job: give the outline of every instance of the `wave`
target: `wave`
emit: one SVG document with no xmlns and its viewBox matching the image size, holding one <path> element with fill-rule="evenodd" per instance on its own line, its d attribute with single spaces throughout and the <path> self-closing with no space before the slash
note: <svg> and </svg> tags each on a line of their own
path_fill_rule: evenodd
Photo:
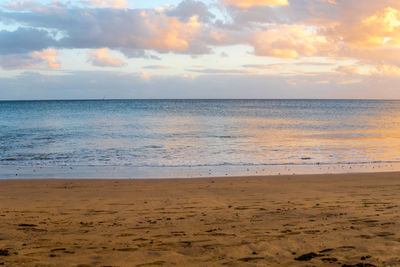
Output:
<svg viewBox="0 0 400 267">
<path fill-rule="evenodd" d="M 398 161 L 353 161 L 327 162 L 305 163 L 292 162 L 280 163 L 227 163 L 229 162 L 212 164 L 207 163 L 203 164 L 92 164 L 64 164 L 60 163 L 56 164 L 47 164 L 44 162 L 38 162 L 34 163 L 30 162 L 22 162 L 17 159 L 11 158 L 7 158 L 5 159 L 0 159 L 0 166 L 29 166 L 52 167 L 114 167 L 151 168 L 186 168 L 209 167 L 252 167 L 295 166 L 319 166 L 342 165 L 360 165 L 383 164 L 400 164 L 400 160 Z M 9 164 L 8 162 L 13 162 Z"/>
</svg>

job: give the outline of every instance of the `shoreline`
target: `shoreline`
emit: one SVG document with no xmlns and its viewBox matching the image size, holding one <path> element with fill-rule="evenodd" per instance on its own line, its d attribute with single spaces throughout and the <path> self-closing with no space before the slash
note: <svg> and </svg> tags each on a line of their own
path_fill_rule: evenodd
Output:
<svg viewBox="0 0 400 267">
<path fill-rule="evenodd" d="M 275 165 L 258 165 L 252 166 L 244 165 L 224 166 L 226 165 L 216 166 L 169 167 L 165 166 L 161 167 L 143 167 L 121 166 L 87 166 L 83 165 L 47 166 L 34 165 L 30 166 L 12 165 L 0 165 L 0 180 L 7 179 L 40 178 L 73 179 L 106 179 L 110 178 L 114 179 L 158 179 L 181 178 L 243 177 L 250 176 L 306 175 L 344 174 L 371 173 L 400 172 L 400 163 L 392 162 L 387 163 L 327 164 Z"/>
<path fill-rule="evenodd" d="M 7 178 L 0 178 L 0 183 L 2 182 L 21 181 L 19 182 L 30 181 L 57 181 L 72 182 L 95 181 L 152 181 L 156 182 L 165 181 L 174 181 L 195 180 L 232 179 L 296 179 L 309 178 L 324 179 L 328 177 L 338 178 L 342 179 L 349 175 L 348 179 L 353 179 L 357 176 L 357 179 L 362 179 L 366 176 L 387 175 L 393 175 L 398 176 L 400 181 L 400 171 L 379 171 L 374 172 L 369 171 L 361 172 L 328 173 L 316 173 L 294 174 L 275 174 L 265 175 L 261 174 L 253 175 L 224 176 L 194 177 L 181 177 L 149 178 L 80 178 L 63 178 L 51 177 L 41 178 L 29 177 Z M 359 177 L 362 176 L 363 178 Z"/>
<path fill-rule="evenodd" d="M 364 266 L 400 266 L 400 172 L 380 173 L 229 177 L 177 179 L 26 179 L 0 180 L 0 255 L 0 263 L 6 266 L 35 265 L 58 266 L 221 266 L 332 266 L 370 264 Z"/>
</svg>

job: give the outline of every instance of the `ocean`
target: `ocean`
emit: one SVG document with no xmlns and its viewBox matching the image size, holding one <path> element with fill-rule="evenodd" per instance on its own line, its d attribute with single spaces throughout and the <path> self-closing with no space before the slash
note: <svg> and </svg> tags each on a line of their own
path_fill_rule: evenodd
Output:
<svg viewBox="0 0 400 267">
<path fill-rule="evenodd" d="M 52 101 L 0 101 L 0 178 L 159 178 L 280 174 L 329 173 L 375 171 L 400 171 L 400 101 L 356 100 L 62 100 Z"/>
</svg>

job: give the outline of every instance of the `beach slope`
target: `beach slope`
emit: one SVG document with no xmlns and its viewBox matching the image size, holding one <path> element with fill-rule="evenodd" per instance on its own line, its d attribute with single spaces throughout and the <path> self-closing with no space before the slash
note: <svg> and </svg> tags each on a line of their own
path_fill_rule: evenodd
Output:
<svg viewBox="0 0 400 267">
<path fill-rule="evenodd" d="M 365 174 L 319 175 L 190 179 L 142 180 L 0 180 L 0 265 L 11 266 L 116 266 L 222 266 L 347 266 L 400 266 L 400 173 L 370 173 Z"/>
</svg>

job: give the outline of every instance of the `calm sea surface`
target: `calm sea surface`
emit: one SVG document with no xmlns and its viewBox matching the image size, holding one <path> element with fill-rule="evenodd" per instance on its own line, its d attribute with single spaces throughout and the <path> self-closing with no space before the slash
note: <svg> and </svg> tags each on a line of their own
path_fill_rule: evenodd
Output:
<svg viewBox="0 0 400 267">
<path fill-rule="evenodd" d="M 87 101 L 0 101 L 0 177 L 142 177 L 197 176 L 318 172 L 347 172 L 351 170 L 400 170 L 400 101 L 316 100 L 103 100 Z"/>
</svg>

